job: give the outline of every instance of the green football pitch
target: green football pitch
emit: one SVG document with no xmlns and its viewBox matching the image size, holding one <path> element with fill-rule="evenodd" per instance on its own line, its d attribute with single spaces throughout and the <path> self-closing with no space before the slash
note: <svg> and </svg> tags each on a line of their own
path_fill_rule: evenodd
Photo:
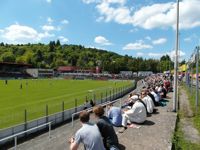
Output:
<svg viewBox="0 0 200 150">
<path fill-rule="evenodd" d="M 0 128 L 3 128 L 22 123 L 24 120 L 25 109 L 27 113 L 27 121 L 32 120 L 46 115 L 46 111 L 48 108 L 48 115 L 57 112 L 62 111 L 64 105 L 64 109 L 68 109 L 75 106 L 75 99 L 77 99 L 77 105 L 83 104 L 86 99 L 92 99 L 99 100 L 103 97 L 109 96 L 112 93 L 119 92 L 120 87 L 127 87 L 133 85 L 133 81 L 106 81 L 84 80 L 75 80 L 53 79 L 37 79 L 32 80 L 8 80 L 7 85 L 4 80 L 0 80 Z"/>
</svg>

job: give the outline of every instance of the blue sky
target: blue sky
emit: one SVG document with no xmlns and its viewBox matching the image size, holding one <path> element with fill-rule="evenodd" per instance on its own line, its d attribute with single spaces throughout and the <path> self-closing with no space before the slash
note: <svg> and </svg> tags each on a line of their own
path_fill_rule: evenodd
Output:
<svg viewBox="0 0 200 150">
<path fill-rule="evenodd" d="M 0 42 L 11 43 L 15 44 L 20 43 L 49 43 L 50 40 L 55 40 L 60 39 L 61 43 L 66 44 L 78 44 L 83 45 L 86 47 L 95 47 L 118 53 L 122 55 L 128 54 L 129 55 L 135 57 L 141 56 L 147 58 L 158 58 L 166 53 L 172 56 L 175 45 L 175 34 L 176 12 L 176 0 L 94 0 L 0 0 Z M 182 59 L 188 59 L 197 45 L 200 43 L 200 0 L 182 0 L 180 3 L 180 54 Z"/>
</svg>

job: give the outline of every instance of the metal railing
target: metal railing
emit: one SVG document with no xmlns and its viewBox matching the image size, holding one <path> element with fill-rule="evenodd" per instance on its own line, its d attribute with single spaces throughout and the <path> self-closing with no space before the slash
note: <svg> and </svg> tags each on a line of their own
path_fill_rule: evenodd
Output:
<svg viewBox="0 0 200 150">
<path fill-rule="evenodd" d="M 122 98 L 119 98 L 119 99 L 112 101 L 108 101 L 101 104 L 100 105 L 104 107 L 105 105 L 106 107 L 106 111 L 105 111 L 107 115 L 107 109 L 108 111 L 107 106 L 108 105 L 112 103 L 116 103 L 114 102 L 120 101 L 120 108 L 122 104 L 121 100 L 122 102 Z M 83 110 L 73 113 L 71 117 L 72 117 L 72 127 L 74 127 L 74 116 L 81 113 Z M 91 112 L 93 108 L 94 107 L 91 107 L 87 109 L 84 109 L 89 112 Z"/>
<path fill-rule="evenodd" d="M 34 130 L 40 128 L 44 126 L 47 126 L 48 124 L 49 128 L 49 138 L 51 138 L 51 133 L 50 135 L 51 127 L 51 122 L 49 122 L 41 125 L 27 130 L 13 135 L 11 136 L 5 137 L 7 138 L 0 139 L 0 143 L 9 139 L 15 138 L 14 139 L 14 150 L 17 150 L 17 138 L 18 136 L 26 133 Z"/>
</svg>

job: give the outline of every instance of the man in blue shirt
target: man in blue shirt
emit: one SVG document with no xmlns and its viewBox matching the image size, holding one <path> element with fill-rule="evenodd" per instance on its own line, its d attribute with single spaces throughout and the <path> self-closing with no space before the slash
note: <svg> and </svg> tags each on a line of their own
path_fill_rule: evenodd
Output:
<svg viewBox="0 0 200 150">
<path fill-rule="evenodd" d="M 120 108 L 118 107 L 116 107 L 111 104 L 109 104 L 108 107 L 109 110 L 107 116 L 108 114 L 108 117 L 113 125 L 117 127 L 121 126 L 122 122 L 122 113 Z"/>
</svg>

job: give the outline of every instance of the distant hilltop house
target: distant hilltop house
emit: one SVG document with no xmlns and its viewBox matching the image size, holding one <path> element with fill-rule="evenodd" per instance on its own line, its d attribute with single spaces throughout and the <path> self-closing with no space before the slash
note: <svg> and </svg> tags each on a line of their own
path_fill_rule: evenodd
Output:
<svg viewBox="0 0 200 150">
<path fill-rule="evenodd" d="M 30 64 L 21 63 L 5 62 L 0 62 L 0 77 L 3 78 L 27 78 L 31 77 L 28 73 L 27 75 L 26 69 L 32 67 L 32 65 Z"/>
</svg>

